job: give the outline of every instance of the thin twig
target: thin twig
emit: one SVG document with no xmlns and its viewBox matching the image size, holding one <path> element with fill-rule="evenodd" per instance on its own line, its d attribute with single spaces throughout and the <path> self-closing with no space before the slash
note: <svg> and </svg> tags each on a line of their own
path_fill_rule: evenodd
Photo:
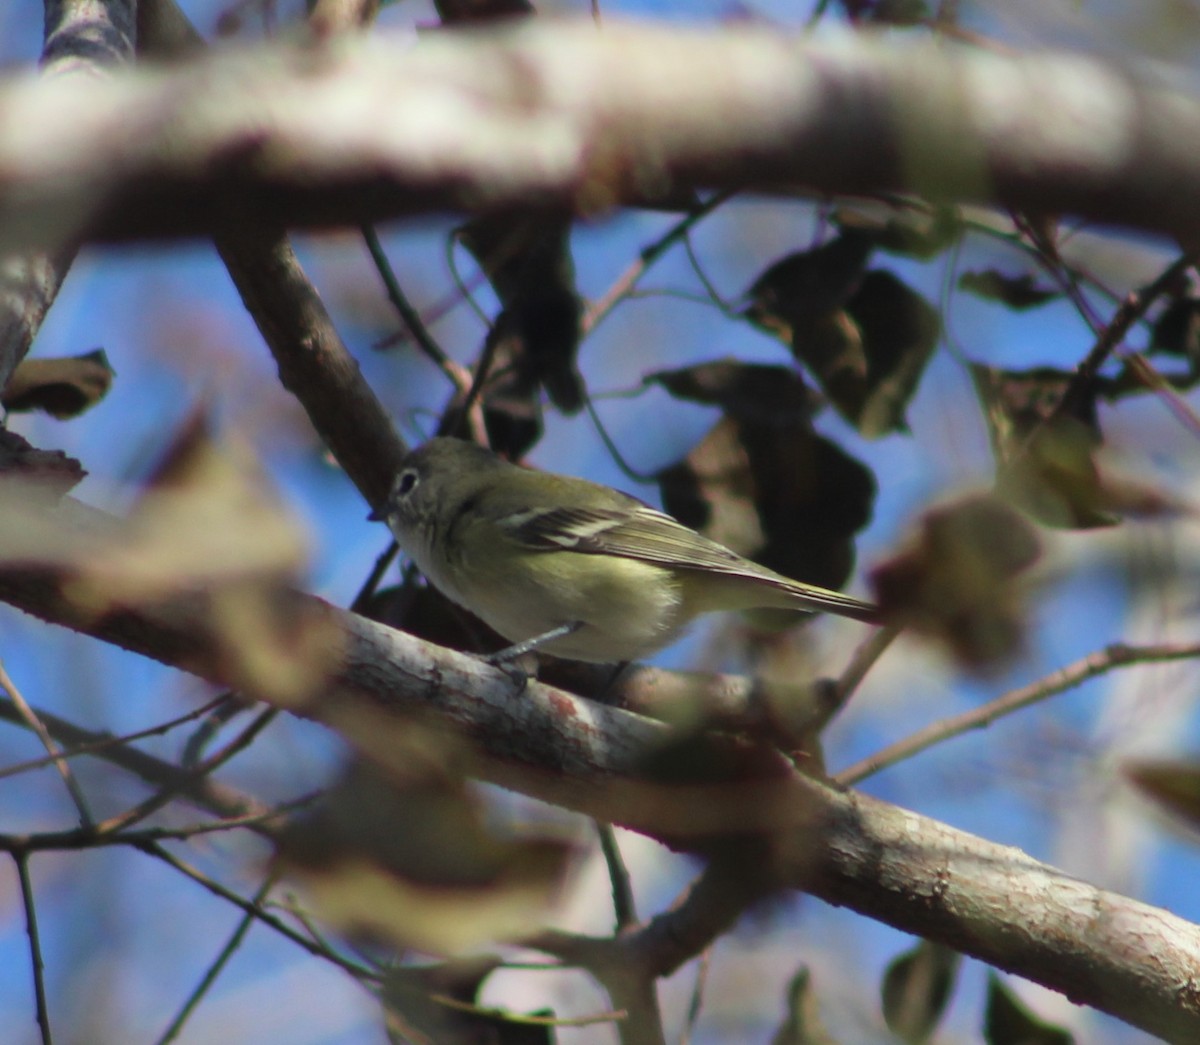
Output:
<svg viewBox="0 0 1200 1045">
<path fill-rule="evenodd" d="M 499 347 L 499 339 L 494 336 L 494 329 L 490 329 L 479 358 L 473 369 L 468 388 L 460 403 L 451 403 L 443 414 L 443 418 L 438 428 L 439 434 L 449 435 L 456 433 L 466 420 L 475 420 L 477 431 L 481 433 L 485 432 L 481 413 L 478 418 L 472 419 L 472 412 L 476 410 L 483 388 L 491 373 Z"/>
<path fill-rule="evenodd" d="M 1139 647 L 1116 643 L 1093 653 L 1042 679 L 1003 695 L 977 708 L 932 724 L 868 757 L 833 776 L 833 782 L 843 786 L 851 786 L 880 771 L 908 759 L 942 741 L 974 729 L 983 728 L 1002 717 L 1056 695 L 1117 668 L 1138 664 L 1167 662 L 1200 657 L 1200 644 L 1167 644 Z"/>
<path fill-rule="evenodd" d="M 392 538 L 383 553 L 378 556 L 371 570 L 351 604 L 350 611 L 356 613 L 363 613 L 367 604 L 373 597 L 387 571 L 395 560 L 399 552 L 399 544 Z"/>
<path fill-rule="evenodd" d="M 683 1031 L 680 1036 L 679 1045 L 688 1045 L 702 1008 L 704 991 L 711 965 L 713 949 L 711 945 L 701 953 Z"/>
<path fill-rule="evenodd" d="M 834 702 L 823 722 L 822 726 L 847 703 L 871 669 L 901 632 L 900 628 L 893 626 L 885 626 L 873 631 L 854 651 L 849 662 L 834 684 Z"/>
<path fill-rule="evenodd" d="M 491 327 L 491 319 L 475 299 L 472 287 L 459 271 L 454 250 L 455 246 L 459 241 L 459 237 L 456 233 L 447 237 L 446 244 L 446 261 L 455 287 L 461 298 L 475 314 L 486 329 Z M 477 274 L 483 278 L 475 280 L 474 287 L 479 287 L 485 283 L 487 274 L 480 269 Z"/>
<path fill-rule="evenodd" d="M 250 913 L 245 912 L 227 942 L 184 1003 L 175 1017 L 157 1040 L 157 1045 L 165 1045 L 175 1039 L 197 1006 L 239 947 L 254 920 Z M 274 883 L 274 875 L 268 875 L 251 901 L 256 908 L 262 904 Z"/>
<path fill-rule="evenodd" d="M 1079 364 L 1060 401 L 1062 410 L 1088 387 L 1112 352 L 1119 346 L 1132 327 L 1142 318 L 1162 294 L 1169 290 L 1197 260 L 1196 252 L 1185 252 L 1148 285 L 1126 296 L 1109 322 L 1103 329 L 1089 353 Z"/>
<path fill-rule="evenodd" d="M 1073 305 L 1080 316 L 1098 338 L 1103 338 L 1106 325 L 1087 299 L 1073 271 L 1062 260 L 1055 245 L 1043 233 L 1040 228 L 1017 213 L 1012 213 L 1014 224 L 1028 239 L 1035 249 L 1034 257 Z"/>
<path fill-rule="evenodd" d="M 683 237 L 685 251 L 694 273 L 701 283 L 712 303 L 726 316 L 732 317 L 735 312 L 720 294 L 705 272 L 696 253 L 689 230 Z"/>
<path fill-rule="evenodd" d="M 0 833 L 0 852 L 73 850 L 124 845 L 137 847 L 143 843 L 190 839 L 199 835 L 239 829 L 252 829 L 279 820 L 287 814 L 312 803 L 322 792 L 312 792 L 266 810 L 178 828 L 155 827 L 136 830 L 105 830 L 104 823 L 96 828 L 83 828 L 18 835 Z"/>
<path fill-rule="evenodd" d="M 611 883 L 615 923 L 615 927 L 618 932 L 637 923 L 636 906 L 630 876 L 620 851 L 613 825 L 595 820 L 595 825 Z"/>
<path fill-rule="evenodd" d="M 200 762 L 204 751 L 220 731 L 237 716 L 250 709 L 250 704 L 230 691 L 226 695 L 228 702 L 222 702 L 198 727 L 185 743 L 180 759 L 181 765 L 186 769 L 194 769 Z"/>
<path fill-rule="evenodd" d="M 606 317 L 618 303 L 630 293 L 644 274 L 674 243 L 685 237 L 691 228 L 734 195 L 737 190 L 725 190 L 715 194 L 671 227 L 659 238 L 642 249 L 637 260 L 633 262 L 601 298 L 591 304 L 581 320 L 581 332 L 585 335 L 592 332 L 602 319 Z"/>
<path fill-rule="evenodd" d="M 464 296 L 457 286 L 453 290 L 420 312 L 420 318 L 425 327 L 430 327 L 439 321 L 464 302 Z M 377 350 L 384 350 L 403 345 L 413 337 L 406 331 L 398 331 L 375 342 L 372 347 Z M 476 271 L 465 283 L 467 289 L 472 292 L 486 281 L 483 271 Z"/>
<path fill-rule="evenodd" d="M 470 379 L 463 367 L 448 356 L 429 332 L 419 313 L 411 304 L 401 288 L 375 230 L 372 225 L 362 225 L 361 230 L 365 243 L 384 285 L 388 297 L 416 342 L 425 354 L 450 380 L 461 394 L 469 387 Z"/>
<path fill-rule="evenodd" d="M 265 812 L 268 807 L 231 787 L 205 778 L 200 778 L 174 764 L 142 751 L 131 745 L 118 743 L 120 739 L 110 734 L 86 730 L 45 710 L 38 710 L 38 718 L 56 739 L 71 746 L 86 745 L 100 757 L 154 785 L 172 784 L 178 787 L 183 798 L 220 816 L 235 816 Z M 0 719 L 25 725 L 13 705 L 0 700 Z M 150 733 L 157 732 L 160 727 L 155 727 Z"/>
<path fill-rule="evenodd" d="M 28 865 L 29 857 L 28 852 L 14 852 L 13 856 L 18 873 L 30 950 L 30 960 L 35 996 L 36 1015 L 43 1045 L 52 1045 L 52 1039 L 44 978 L 44 965 L 37 922 L 35 899 Z"/>
<path fill-rule="evenodd" d="M 590 396 L 584 400 L 585 407 L 595 428 L 611 457 L 623 474 L 635 482 L 644 483 L 652 482 L 655 478 L 653 474 L 640 472 L 630 465 L 619 449 L 604 425 L 597 412 Z"/>
<path fill-rule="evenodd" d="M 1200 437 L 1200 418 L 1187 402 L 1182 398 L 1163 376 L 1140 352 L 1129 352 L 1124 357 L 1135 372 L 1154 391 L 1180 423 L 1193 437 Z"/>
<path fill-rule="evenodd" d="M 279 715 L 279 708 L 269 707 L 259 713 L 249 725 L 223 748 L 187 772 L 198 778 L 206 777 L 243 750 Z M 119 832 L 139 822 L 166 805 L 178 796 L 183 786 L 181 782 L 171 782 L 133 808 L 108 819 L 96 826 L 96 833 L 103 835 Z"/>
<path fill-rule="evenodd" d="M 95 823 L 86 798 L 73 772 L 62 754 L 61 750 L 43 723 L 15 685 L 0 660 L 0 686 L 7 694 L 23 720 L 37 736 L 51 757 L 77 810 L 81 826 L 90 827 Z"/>
<path fill-rule="evenodd" d="M 152 727 L 130 733 L 63 748 L 57 753 L 10 765 L 0 769 L 0 780 L 9 777 L 44 767 L 61 759 L 70 759 L 84 755 L 100 753 L 107 749 L 127 744 L 139 739 L 163 734 L 188 722 L 207 714 L 228 699 L 228 695 L 224 694 L 194 710 Z"/>
<path fill-rule="evenodd" d="M 135 848 L 167 864 L 201 886 L 214 895 L 228 902 L 279 933 L 311 954 L 337 965 L 360 981 L 376 982 L 380 977 L 375 971 L 350 961 L 338 954 L 321 948 L 260 907 L 233 892 L 176 857 L 157 843 L 136 843 Z"/>
</svg>

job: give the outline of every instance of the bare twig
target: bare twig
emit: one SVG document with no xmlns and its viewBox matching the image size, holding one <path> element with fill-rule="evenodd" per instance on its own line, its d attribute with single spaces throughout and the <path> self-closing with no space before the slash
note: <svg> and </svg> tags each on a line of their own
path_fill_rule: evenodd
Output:
<svg viewBox="0 0 1200 1045">
<path fill-rule="evenodd" d="M 871 669 L 902 631 L 899 627 L 887 626 L 873 631 L 855 650 L 848 664 L 833 686 L 833 701 L 822 720 L 813 724 L 821 727 L 847 703 Z"/>
<path fill-rule="evenodd" d="M 6 692 L 21 718 L 32 732 L 37 736 L 53 761 L 78 812 L 81 825 L 89 828 L 94 822 L 87 800 L 74 774 L 57 744 L 37 714 L 24 698 L 9 676 L 0 660 L 0 688 Z"/>
<path fill-rule="evenodd" d="M 214 895 L 238 908 L 250 917 L 269 927 L 314 956 L 335 964 L 361 982 L 373 982 L 379 979 L 378 973 L 369 968 L 350 961 L 335 952 L 324 949 L 297 932 L 251 900 L 245 899 L 176 857 L 160 845 L 153 842 L 138 843 L 134 847 L 165 863 L 192 880 Z"/>
<path fill-rule="evenodd" d="M 163 807 L 183 792 L 183 781 L 172 781 L 131 809 L 109 818 L 95 827 L 98 835 L 114 835 L 141 821 Z M 194 778 L 207 778 L 218 768 L 249 745 L 278 715 L 279 708 L 269 707 L 259 713 L 247 727 L 221 750 L 187 771 Z"/>
<path fill-rule="evenodd" d="M 0 779 L 16 775 L 40 768 L 63 759 L 70 759 L 85 755 L 97 755 L 109 749 L 126 745 L 136 740 L 164 734 L 172 729 L 205 715 L 226 701 L 228 695 L 222 695 L 194 710 L 178 717 L 145 729 L 96 741 L 74 745 L 61 749 L 54 754 L 13 764 L 0 768 Z"/>
<path fill-rule="evenodd" d="M 1160 297 L 1174 286 L 1197 260 L 1197 253 L 1189 251 L 1181 255 L 1148 285 L 1130 294 L 1123 300 L 1110 321 L 1104 326 L 1091 350 L 1078 366 L 1060 402 L 1060 410 L 1068 409 L 1083 390 L 1089 387 L 1106 360 L 1120 345 L 1133 326 L 1144 316 Z"/>
<path fill-rule="evenodd" d="M 689 1045 L 692 1033 L 699 1018 L 702 1009 L 704 992 L 711 965 L 713 949 L 711 945 L 701 953 L 698 963 L 694 985 L 688 1008 L 684 1029 L 680 1036 L 679 1045 Z"/>
<path fill-rule="evenodd" d="M 1194 437 L 1200 437 L 1200 417 L 1140 352 L 1128 352 L 1125 357 L 1133 370 L 1163 401 L 1180 424 Z"/>
<path fill-rule="evenodd" d="M 17 851 L 12 853 L 18 873 L 30 950 L 30 963 L 34 989 L 37 1020 L 40 1031 L 42 1045 L 52 1045 L 52 1038 L 44 978 L 44 965 L 37 922 L 35 898 L 29 870 L 29 853 Z"/>
<path fill-rule="evenodd" d="M 250 912 L 245 911 L 230 937 L 163 1033 L 157 1040 L 157 1045 L 165 1045 L 175 1039 L 195 1009 L 239 947 L 255 918 Z M 269 875 L 249 903 L 258 908 L 263 904 L 274 882 L 274 876 Z"/>
<path fill-rule="evenodd" d="M 199 778 L 189 771 L 137 749 L 110 734 L 86 730 L 39 708 L 36 715 L 53 737 L 69 746 L 84 745 L 99 757 L 138 776 L 149 784 L 161 786 L 176 785 L 180 798 L 222 816 L 260 815 L 270 812 L 270 808 L 235 789 L 207 778 Z M 4 702 L 0 702 L 0 719 L 25 724 L 16 709 Z M 156 727 L 147 732 L 151 734 L 158 732 Z"/>
<path fill-rule="evenodd" d="M 409 333 L 428 358 L 445 374 L 461 395 L 470 387 L 470 375 L 466 369 L 449 357 L 429 332 L 419 313 L 409 301 L 402 289 L 373 226 L 365 225 L 361 229 L 365 243 L 383 283 L 389 299 L 399 314 Z"/>
<path fill-rule="evenodd" d="M 1170 644 L 1138 647 L 1117 643 L 1097 651 L 1038 681 L 1010 692 L 981 706 L 930 725 L 847 768 L 834 776 L 833 780 L 840 785 L 849 786 L 909 758 L 945 740 L 973 729 L 983 728 L 1002 717 L 1056 695 L 1117 668 L 1140 664 L 1200 658 L 1200 644 Z"/>
<path fill-rule="evenodd" d="M 613 900 L 615 928 L 618 932 L 625 929 L 637 922 L 636 908 L 630 876 L 620 851 L 613 825 L 597 821 L 595 825 L 610 880 Z"/>
<path fill-rule="evenodd" d="M 667 230 L 664 234 L 641 250 L 638 259 L 629 265 L 625 271 L 602 297 L 588 307 L 581 321 L 581 331 L 586 336 L 605 318 L 620 301 L 631 293 L 647 270 L 678 241 L 683 240 L 694 226 L 733 196 L 737 190 L 730 189 L 714 194 Z"/>
</svg>

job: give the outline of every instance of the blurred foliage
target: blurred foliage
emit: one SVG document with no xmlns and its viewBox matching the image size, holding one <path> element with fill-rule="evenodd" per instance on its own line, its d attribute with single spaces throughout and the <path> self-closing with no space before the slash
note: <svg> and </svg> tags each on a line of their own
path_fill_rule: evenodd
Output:
<svg viewBox="0 0 1200 1045">
<path fill-rule="evenodd" d="M 1074 1037 L 1067 1031 L 1039 1019 L 1028 1010 L 994 973 L 988 976 L 988 996 L 984 1025 L 984 1039 L 987 1045 L 1073 1045 Z"/>
<path fill-rule="evenodd" d="M 58 419 L 65 419 L 76 416 L 103 399 L 111 386 L 114 373 L 103 349 L 96 349 L 79 356 L 48 359 L 25 359 L 17 367 L 0 397 L 4 407 L 11 412 L 41 410 Z"/>
<path fill-rule="evenodd" d="M 885 972 L 881 990 L 883 1013 L 889 1029 L 906 1045 L 920 1045 L 929 1041 L 951 998 L 962 956 L 949 948 L 929 941 L 922 941 L 892 961 Z"/>
</svg>

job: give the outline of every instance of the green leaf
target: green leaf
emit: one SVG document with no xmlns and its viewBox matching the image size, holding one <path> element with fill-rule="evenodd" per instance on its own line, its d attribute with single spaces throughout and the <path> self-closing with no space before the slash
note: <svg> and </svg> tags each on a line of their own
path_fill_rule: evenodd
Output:
<svg viewBox="0 0 1200 1045">
<path fill-rule="evenodd" d="M 1074 1038 L 1068 1031 L 1040 1020 L 1029 1011 L 995 974 L 989 976 L 987 1008 L 985 1014 L 984 1035 L 987 1045 L 1073 1045 Z"/>
<path fill-rule="evenodd" d="M 1200 828 L 1200 764 L 1181 760 L 1138 761 L 1127 765 L 1124 770 L 1128 778 L 1137 788 L 1191 828 Z"/>
<path fill-rule="evenodd" d="M 947 947 L 928 941 L 922 941 L 892 961 L 884 975 L 881 992 L 883 1013 L 889 1029 L 908 1045 L 920 1045 L 930 1038 L 949 1001 L 961 958 L 959 953 Z"/>
<path fill-rule="evenodd" d="M 1200 300 L 1188 297 L 1175 300 L 1162 312 L 1153 325 L 1148 352 L 1185 357 L 1193 363 L 1200 361 Z"/>
<path fill-rule="evenodd" d="M 1066 529 L 1086 529 L 1116 525 L 1121 518 L 1112 511 L 1115 498 L 1104 482 L 1094 455 L 1104 442 L 1096 412 L 1096 389 L 1093 383 L 1076 389 L 1073 374 L 1047 367 L 1013 372 L 974 364 L 970 369 L 988 427 L 997 468 L 997 492 L 1043 525 Z M 1065 402 L 1064 395 L 1072 389 L 1072 402 Z"/>
<path fill-rule="evenodd" d="M 942 642 L 966 667 L 984 671 L 1007 661 L 1021 649 L 1024 624 L 1020 575 L 1040 557 L 1040 542 L 1032 525 L 1017 511 L 992 495 L 972 495 L 924 513 L 898 553 L 874 568 L 870 577 L 885 620 Z"/>
<path fill-rule="evenodd" d="M 785 1017 L 771 1040 L 771 1045 L 836 1045 L 836 1040 L 826 1029 L 819 1015 L 817 999 L 812 989 L 811 977 L 808 969 L 802 966 L 789 983 Z"/>
</svg>

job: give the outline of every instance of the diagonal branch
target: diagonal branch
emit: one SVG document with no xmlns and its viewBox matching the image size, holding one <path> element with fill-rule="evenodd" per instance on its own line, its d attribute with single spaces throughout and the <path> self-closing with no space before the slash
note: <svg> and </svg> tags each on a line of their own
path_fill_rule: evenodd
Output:
<svg viewBox="0 0 1200 1045">
<path fill-rule="evenodd" d="M 516 700 L 509 677 L 473 658 L 440 648 L 294 592 L 298 612 L 323 614 L 341 636 L 343 657 L 338 673 L 317 696 L 288 710 L 329 724 L 370 756 L 384 761 L 398 749 L 396 730 L 408 730 L 413 716 L 451 727 L 474 747 L 473 774 L 532 796 L 644 832 L 680 849 L 716 855 L 748 838 L 755 842 L 753 861 L 764 882 L 797 888 L 1035 980 L 1169 1040 L 1200 1041 L 1200 993 L 1181 985 L 1200 983 L 1200 930 L 1167 912 L 1091 886 L 1025 855 L 859 793 L 842 792 L 795 772 L 782 756 L 732 738 L 714 738 L 693 754 L 691 775 L 666 779 L 655 771 L 655 753 L 680 740 L 668 726 L 533 682 Z M 223 683 L 228 667 L 190 617 L 187 603 L 172 607 L 169 619 L 130 610 L 100 618 L 82 613 L 61 598 L 59 579 L 46 569 L 0 569 L 0 599 L 48 619 Z M 683 957 L 687 947 L 664 950 L 667 966 Z M 66 499 L 58 512 L 88 511 Z M 711 932 L 701 926 L 693 937 L 699 947 Z"/>
</svg>

